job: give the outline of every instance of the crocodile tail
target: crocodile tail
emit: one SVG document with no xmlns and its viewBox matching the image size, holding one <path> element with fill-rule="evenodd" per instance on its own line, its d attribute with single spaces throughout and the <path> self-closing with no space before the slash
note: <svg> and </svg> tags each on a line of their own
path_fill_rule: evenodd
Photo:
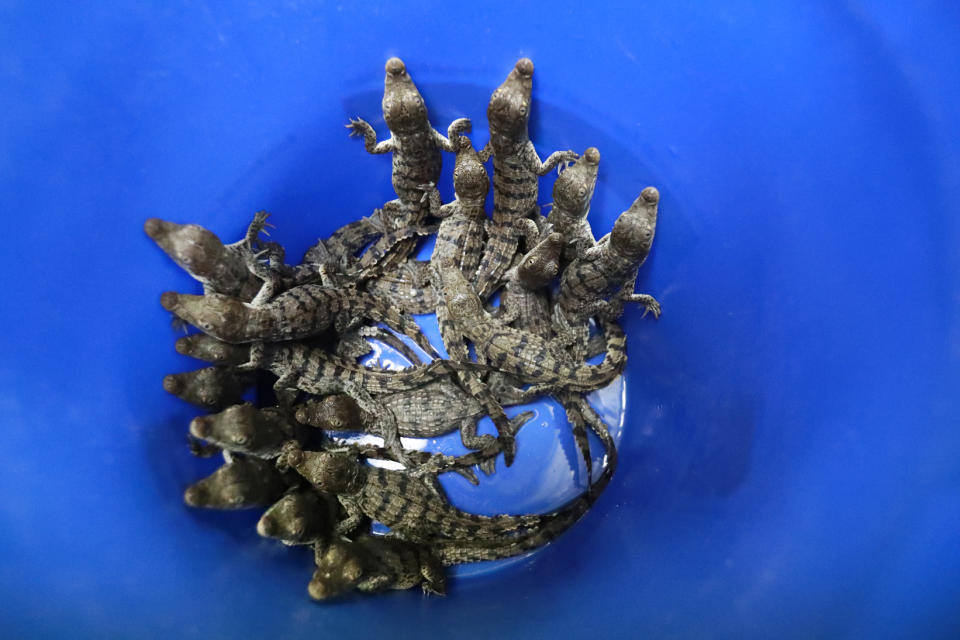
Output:
<svg viewBox="0 0 960 640">
<path fill-rule="evenodd" d="M 516 536 L 523 536 L 524 532 L 534 530 L 542 524 L 542 517 L 535 515 L 507 515 L 487 516 L 469 513 L 460 511 L 443 532 L 446 540 L 464 541 L 489 539 L 508 540 Z"/>
<path fill-rule="evenodd" d="M 385 276 L 367 281 L 366 290 L 372 294 L 393 301 L 394 305 L 411 314 L 423 314 L 433 312 L 436 305 L 436 301 L 432 287 L 415 287 L 411 281 L 401 277 Z"/>
<path fill-rule="evenodd" d="M 576 401 L 577 392 L 562 392 L 556 396 L 564 408 L 568 420 L 571 426 L 575 442 L 584 462 L 588 481 L 588 490 L 592 490 L 592 458 L 587 433 L 586 421 L 583 416 L 579 405 Z M 571 461 L 573 465 L 576 461 Z"/>
<path fill-rule="evenodd" d="M 605 471 L 604 476 L 597 482 L 592 496 L 582 496 L 561 511 L 543 517 L 539 526 L 518 534 L 496 538 L 465 540 L 445 540 L 434 543 L 433 550 L 435 554 L 445 566 L 472 562 L 489 561 L 517 556 L 534 550 L 551 542 L 573 526 L 587 511 L 601 490 L 606 487 L 610 475 Z"/>
<path fill-rule="evenodd" d="M 589 427 L 600 440 L 605 449 L 606 458 L 603 472 L 596 483 L 592 483 L 592 473 L 590 477 L 590 484 L 587 497 L 593 499 L 605 489 L 617 467 L 618 457 L 616 445 L 605 422 L 590 404 L 585 395 L 575 392 L 564 392 L 560 398 L 567 412 L 568 417 L 572 420 L 576 419 L 583 427 Z M 584 455 L 589 455 L 588 448 Z"/>
<path fill-rule="evenodd" d="M 427 235 L 436 231 L 436 227 L 429 227 L 421 224 L 429 209 L 427 203 L 416 202 L 423 195 L 420 189 L 407 190 L 401 187 L 398 191 L 401 218 L 394 223 L 400 225 L 395 229 L 386 233 L 371 246 L 361 259 L 361 264 L 368 253 L 374 251 L 370 259 L 376 266 L 370 269 L 371 274 L 385 272 L 398 268 L 415 253 L 419 240 L 418 236 Z"/>
<path fill-rule="evenodd" d="M 461 540 L 445 540 L 434 543 L 433 550 L 437 558 L 446 566 L 471 562 L 488 561 L 512 557 L 531 551 L 547 544 L 567 530 L 585 513 L 589 506 L 584 498 L 580 498 L 567 509 L 552 516 L 543 518 L 539 525 L 527 531 L 507 537 L 503 536 L 496 538 Z"/>
<path fill-rule="evenodd" d="M 304 258 L 304 262 L 324 262 L 325 252 L 334 260 L 335 264 L 344 264 L 350 261 L 357 252 L 382 233 L 365 218 L 347 224 L 337 230 L 325 241 L 320 241 L 314 245 Z"/>
<path fill-rule="evenodd" d="M 440 335 L 450 359 L 454 360 L 465 361 L 469 359 L 469 353 L 465 342 L 462 336 L 456 329 L 452 323 L 440 283 L 442 278 L 436 270 L 433 279 L 433 289 L 436 300 L 436 316 Z"/>
<path fill-rule="evenodd" d="M 540 524 L 527 531 L 497 538 L 462 541 L 445 540 L 435 543 L 433 551 L 443 564 L 447 566 L 471 562 L 489 561 L 517 556 L 534 550 L 551 542 L 575 524 L 589 509 L 610 483 L 617 466 L 617 449 L 606 425 L 582 394 L 572 394 L 566 398 L 571 406 L 575 406 L 587 425 L 593 430 L 605 446 L 606 456 L 603 472 L 588 492 L 556 512 L 540 516 Z"/>
<path fill-rule="evenodd" d="M 626 348 L 626 335 L 616 321 L 608 321 L 602 323 L 606 339 L 607 351 L 603 361 L 596 365 L 590 365 L 584 364 L 578 367 L 574 377 L 575 383 L 571 388 L 582 391 L 592 391 L 603 387 L 609 384 L 623 372 L 627 361 Z"/>
<path fill-rule="evenodd" d="M 606 459 L 601 490 L 605 488 L 616 469 L 618 461 L 618 454 L 616 445 L 609 431 L 609 427 L 591 405 L 585 396 L 580 395 L 578 399 L 583 417 L 587 424 L 604 445 L 606 452 Z"/>
<path fill-rule="evenodd" d="M 490 235 L 474 280 L 474 287 L 481 300 L 486 300 L 501 284 L 507 271 L 510 267 L 518 249 L 519 233 L 512 225 L 509 226 L 491 226 Z"/>
<path fill-rule="evenodd" d="M 398 266 L 411 255 L 416 246 L 418 237 L 436 232 L 436 226 L 420 225 L 410 225 L 389 232 L 380 237 L 375 243 L 364 252 L 357 262 L 357 279 L 368 279 Z"/>
<path fill-rule="evenodd" d="M 409 337 L 431 358 L 436 359 L 440 357 L 434 346 L 429 341 L 415 321 L 394 305 L 378 301 L 373 296 L 369 296 L 369 315 L 376 321 L 383 322 L 395 330 L 400 332 Z"/>
<path fill-rule="evenodd" d="M 404 342 L 394 333 L 384 328 L 374 325 L 361 328 L 357 330 L 357 336 L 362 339 L 367 338 L 373 339 L 382 342 L 390 347 L 406 358 L 411 365 L 417 365 L 422 363 L 421 357 L 408 344 Z M 370 352 L 370 344 L 363 340 L 363 346 L 365 349 L 362 355 L 365 355 Z"/>
</svg>

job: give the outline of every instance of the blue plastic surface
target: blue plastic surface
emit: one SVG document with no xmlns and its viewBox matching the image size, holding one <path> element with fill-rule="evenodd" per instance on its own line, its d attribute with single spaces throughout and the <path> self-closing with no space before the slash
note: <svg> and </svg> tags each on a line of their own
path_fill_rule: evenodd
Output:
<svg viewBox="0 0 960 640">
<path fill-rule="evenodd" d="M 956 637 L 960 634 L 960 222 L 960 13 L 951 2 L 896 8 L 837 3 L 667 3 L 629 10 L 574 2 L 350 5 L 291 3 L 0 3 L 0 192 L 6 235 L 0 327 L 0 637 L 424 637 L 428 634 L 697 638 Z M 539 149 L 600 147 L 603 157 L 592 217 L 601 233 L 644 185 L 657 185 L 662 195 L 656 243 L 637 285 L 663 302 L 661 321 L 629 317 L 628 410 L 617 477 L 591 513 L 545 552 L 485 577 L 457 581 L 446 600 L 404 592 L 319 606 L 308 599 L 309 552 L 278 547 L 254 535 L 255 513 L 201 513 L 184 507 L 180 491 L 205 470 L 183 446 L 192 409 L 161 390 L 163 374 L 196 366 L 173 351 L 169 317 L 157 303 L 160 291 L 195 286 L 141 232 L 146 217 L 199 222 L 227 239 L 237 239 L 254 210 L 270 209 L 292 258 L 322 234 L 391 198 L 388 161 L 365 154 L 342 126 L 350 115 L 378 119 L 383 63 L 392 54 L 404 58 L 439 127 L 464 114 L 475 120 L 474 143 L 486 142 L 485 101 L 521 54 L 535 60 L 533 135 Z"/>
</svg>

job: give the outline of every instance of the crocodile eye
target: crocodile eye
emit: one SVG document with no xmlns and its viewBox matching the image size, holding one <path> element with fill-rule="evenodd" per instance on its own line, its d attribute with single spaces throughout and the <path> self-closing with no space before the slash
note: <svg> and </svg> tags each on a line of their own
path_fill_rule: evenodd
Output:
<svg viewBox="0 0 960 640">
<path fill-rule="evenodd" d="M 586 195 L 587 190 L 586 189 L 585 187 L 580 187 L 578 191 L 578 195 L 582 197 L 582 196 Z"/>
<path fill-rule="evenodd" d="M 240 445 L 245 445 L 249 443 L 249 439 L 246 435 L 240 434 L 234 437 L 234 442 Z"/>
</svg>

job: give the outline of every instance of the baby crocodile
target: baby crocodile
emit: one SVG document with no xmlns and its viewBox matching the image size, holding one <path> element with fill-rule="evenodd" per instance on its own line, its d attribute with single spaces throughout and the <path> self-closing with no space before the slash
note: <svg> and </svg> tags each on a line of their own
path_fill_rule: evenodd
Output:
<svg viewBox="0 0 960 640">
<path fill-rule="evenodd" d="M 315 560 L 316 568 L 308 587 L 309 595 L 316 600 L 328 600 L 353 589 L 368 593 L 372 593 L 390 589 L 407 589 L 421 584 L 425 593 L 444 595 L 446 591 L 446 581 L 443 567 L 426 546 L 395 538 L 365 534 L 352 541 L 337 541 L 328 545 L 317 543 L 315 547 Z"/>
<path fill-rule="evenodd" d="M 446 360 L 438 360 L 426 365 L 417 365 L 398 371 L 372 369 L 322 350 L 295 343 L 256 343 L 252 349 L 249 366 L 267 369 L 279 377 L 273 387 L 282 406 L 291 406 L 299 391 L 317 395 L 325 395 L 341 392 L 349 393 L 364 411 L 377 416 L 380 425 L 379 430 L 387 447 L 406 465 L 410 461 L 400 442 L 395 414 L 373 396 L 410 390 L 458 370 L 456 364 Z"/>
<path fill-rule="evenodd" d="M 558 233 L 554 232 L 549 234 L 529 252 L 508 274 L 508 281 L 501 297 L 498 319 L 518 329 L 535 334 L 547 340 L 557 339 L 561 345 L 568 345 L 577 336 L 572 332 L 559 330 L 551 321 L 550 303 L 546 286 L 550 284 L 558 273 L 561 255 L 564 246 L 563 237 Z M 570 419 L 574 437 L 584 461 L 588 478 L 592 478 L 592 462 L 586 430 L 579 422 Z M 582 394 L 570 391 L 562 391 L 556 396 L 565 407 L 581 398 Z"/>
<path fill-rule="evenodd" d="M 268 370 L 280 377 L 274 386 L 280 400 L 289 400 L 294 397 L 288 392 L 297 390 L 316 395 L 324 395 L 340 392 L 347 392 L 357 398 L 360 391 L 364 395 L 381 395 L 414 389 L 438 378 L 463 368 L 446 360 L 438 360 L 425 365 L 417 365 L 396 371 L 392 370 L 370 368 L 318 348 L 312 348 L 300 343 L 291 342 L 287 343 L 255 343 L 251 349 L 251 359 L 248 365 Z"/>
<path fill-rule="evenodd" d="M 484 163 L 492 155 L 494 162 L 494 207 L 488 241 L 477 274 L 478 295 L 485 300 L 500 285 L 503 275 L 512 264 L 520 237 L 514 221 L 536 213 L 539 178 L 562 162 L 574 160 L 578 155 L 572 151 L 553 152 L 545 161 L 541 161 L 529 136 L 528 127 L 531 103 L 533 64 L 528 58 L 519 60 L 502 85 L 492 94 L 487 111 L 491 138 L 479 156 Z"/>
<path fill-rule="evenodd" d="M 505 324 L 520 330 L 536 334 L 547 340 L 564 339 L 565 334 L 558 336 L 552 319 L 548 287 L 557 275 L 560 257 L 563 246 L 562 235 L 548 232 L 540 242 L 531 242 L 533 248 L 508 271 L 506 284 L 501 293 L 500 304 L 493 312 L 495 318 Z M 495 395 L 512 404 L 528 402 L 534 398 L 521 390 L 523 383 L 514 377 L 496 371 L 487 378 Z M 534 237 L 536 226 L 531 220 L 521 220 L 531 225 L 530 237 Z"/>
<path fill-rule="evenodd" d="M 432 287 L 436 301 L 436 314 L 440 332 L 449 355 L 454 359 L 465 360 L 467 356 L 466 346 L 449 330 L 449 321 L 445 303 L 440 290 L 440 271 L 444 269 L 458 269 L 468 278 L 473 277 L 478 266 L 482 250 L 486 217 L 484 204 L 489 188 L 489 177 L 467 137 L 461 137 L 454 174 L 455 201 L 439 207 L 439 193 L 435 189 L 431 195 L 431 211 L 442 220 L 430 262 Z"/>
<path fill-rule="evenodd" d="M 577 338 L 576 333 L 568 329 L 561 329 L 552 323 L 548 293 L 545 288 L 557 274 L 564 242 L 560 233 L 550 233 L 525 256 L 518 266 L 508 272 L 508 281 L 501 297 L 498 319 L 517 328 L 537 335 L 547 340 L 556 340 L 562 345 L 569 345 Z M 592 462 L 586 430 L 582 422 L 570 418 L 573 435 L 584 461 L 588 478 L 592 478 Z M 585 400 L 582 393 L 570 391 L 559 391 L 557 398 L 565 408 Z M 495 380 L 495 385 L 511 384 L 515 389 L 521 383 L 507 375 L 507 380 Z M 518 392 L 521 397 L 530 392 Z M 605 339 L 601 350 L 606 350 Z"/>
<path fill-rule="evenodd" d="M 430 123 L 424 101 L 401 60 L 395 57 L 387 61 L 382 107 L 385 121 L 391 133 L 391 137 L 377 144 L 374 128 L 362 119 L 355 119 L 350 122 L 351 135 L 363 135 L 366 150 L 371 154 L 393 153 L 392 183 L 399 199 L 386 203 L 380 215 L 386 226 L 393 229 L 413 227 L 421 223 L 427 212 L 424 196 L 425 185 L 437 183 L 441 169 L 441 150 L 452 152 L 457 150 L 456 139 L 459 134 L 470 130 L 470 120 L 463 118 L 454 121 L 448 128 L 448 138 L 436 131 Z M 404 240 L 393 247 L 390 260 L 384 260 L 382 265 L 387 268 L 398 265 L 410 255 L 416 244 L 416 238 Z M 386 254 L 386 247 L 377 248 L 380 254 Z"/>
<path fill-rule="evenodd" d="M 284 443 L 294 437 L 294 426 L 276 409 L 259 409 L 248 402 L 232 406 L 217 414 L 195 417 L 190 424 L 190 434 L 227 450 L 268 459 L 277 457 Z"/>
<path fill-rule="evenodd" d="M 471 449 L 479 449 L 489 446 L 495 438 L 489 435 L 477 436 L 477 421 L 487 414 L 482 404 L 449 380 L 440 380 L 426 384 L 421 388 L 380 397 L 379 402 L 396 415 L 397 425 L 400 437 L 434 438 L 459 429 L 464 446 Z M 361 432 L 379 435 L 377 416 L 362 411 L 354 398 L 346 394 L 336 394 L 320 399 L 311 399 L 297 407 L 295 415 L 298 422 L 327 430 Z M 514 424 L 511 431 L 515 433 L 520 425 Z"/>
<path fill-rule="evenodd" d="M 364 516 L 389 527 L 394 534 L 412 542 L 425 542 L 437 539 L 460 539 L 495 538 L 536 526 L 541 520 L 536 516 L 483 516 L 464 512 L 450 505 L 434 486 L 405 472 L 367 465 L 352 451 L 304 451 L 296 441 L 289 441 L 277 462 L 292 468 L 323 492 L 336 495 L 349 516 L 337 526 L 338 533 L 347 534 L 355 529 Z"/>
<path fill-rule="evenodd" d="M 604 387 L 621 373 L 626 362 L 625 346 L 622 331 L 611 328 L 607 340 L 607 356 L 599 365 L 590 365 L 576 362 L 563 349 L 538 335 L 507 326 L 490 316 L 483 308 L 479 298 L 459 271 L 448 270 L 443 273 L 444 293 L 454 326 L 464 337 L 472 342 L 479 360 L 497 370 L 519 377 L 539 389 L 562 389 L 588 391 Z"/>
<path fill-rule="evenodd" d="M 329 540 L 338 519 L 339 503 L 334 499 L 319 493 L 311 487 L 292 491 L 283 496 L 264 513 L 256 525 L 258 535 L 276 539 L 287 545 L 302 545 Z"/>
<path fill-rule="evenodd" d="M 225 246 L 216 235 L 201 226 L 194 224 L 183 225 L 151 217 L 144 225 L 145 232 L 182 268 L 192 277 L 202 283 L 205 292 L 226 294 L 250 301 L 257 293 L 261 285 L 248 270 L 244 254 L 245 245 L 244 241 Z"/>
<path fill-rule="evenodd" d="M 413 320 L 385 301 L 350 287 L 331 287 L 307 284 L 295 287 L 266 302 L 255 305 L 236 298 L 218 294 L 200 296 L 165 292 L 161 297 L 161 305 L 181 318 L 217 339 L 234 344 L 258 341 L 282 341 L 306 338 L 322 332 L 333 325 L 342 330 L 360 318 L 366 318 L 386 324 L 410 337 L 429 354 L 436 355 L 434 348 Z"/>
<path fill-rule="evenodd" d="M 595 147 L 589 147 L 573 165 L 566 168 L 554 183 L 552 209 L 545 220 L 552 225 L 552 231 L 560 233 L 563 237 L 565 245 L 563 257 L 565 264 L 596 244 L 590 225 L 587 218 L 596 183 L 600 153 Z"/>
<path fill-rule="evenodd" d="M 595 315 L 608 320 L 614 320 L 620 316 L 625 302 L 641 303 L 657 319 L 660 314 L 660 305 L 651 295 L 633 293 L 639 267 L 647 257 L 653 240 L 657 216 L 659 193 L 654 187 L 647 187 L 628 209 L 619 216 L 611 232 L 567 267 L 562 276 L 556 304 L 570 322 L 583 322 Z"/>
<path fill-rule="evenodd" d="M 486 219 L 484 205 L 489 186 L 487 174 L 468 138 L 461 137 L 454 174 L 456 201 L 439 207 L 439 194 L 435 189 L 431 195 L 431 209 L 439 217 L 443 218 L 430 264 L 430 274 L 439 330 L 449 356 L 453 361 L 464 362 L 469 360 L 468 348 L 459 335 L 451 329 L 446 303 L 440 285 L 440 272 L 449 269 L 457 270 L 467 277 L 472 276 L 479 263 Z M 498 430 L 499 441 L 503 443 L 505 463 L 510 466 L 515 454 L 515 444 L 506 434 L 514 431 L 501 405 L 475 372 L 458 372 L 457 377 L 460 385 L 481 403 L 484 413 L 489 413 Z M 475 438 L 475 424 L 471 424 L 469 432 L 461 430 L 464 444 L 469 447 L 484 446 L 482 441 Z"/>
<path fill-rule="evenodd" d="M 284 475 L 271 463 L 260 459 L 235 456 L 225 456 L 228 461 L 211 475 L 189 486 L 184 493 L 184 501 L 188 506 L 217 509 L 240 509 L 269 506 L 275 502 L 288 490 L 290 485 Z"/>
<path fill-rule="evenodd" d="M 242 402 L 242 395 L 256 383 L 255 372 L 245 371 L 232 367 L 211 366 L 188 372 L 168 375 L 163 379 L 163 386 L 166 391 L 190 403 L 209 409 L 221 409 Z"/>
<path fill-rule="evenodd" d="M 460 136 L 453 177 L 456 200 L 441 206 L 439 193 L 435 188 L 429 195 L 431 214 L 442 219 L 430 261 L 432 269 L 451 264 L 460 269 L 465 275 L 472 277 L 478 267 L 483 247 L 484 228 L 486 221 L 485 202 L 489 188 L 489 176 L 467 136 Z"/>
<path fill-rule="evenodd" d="M 507 274 L 507 282 L 501 294 L 500 305 L 496 316 L 498 320 L 515 328 L 536 334 L 546 339 L 554 338 L 555 333 L 550 306 L 548 287 L 559 273 L 561 253 L 564 247 L 563 235 L 554 232 L 548 234 L 529 251 Z"/>
</svg>

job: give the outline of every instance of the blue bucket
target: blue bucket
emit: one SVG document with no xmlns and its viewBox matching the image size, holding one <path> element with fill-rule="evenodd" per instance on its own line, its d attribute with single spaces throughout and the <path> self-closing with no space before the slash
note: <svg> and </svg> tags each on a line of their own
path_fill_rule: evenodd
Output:
<svg viewBox="0 0 960 640">
<path fill-rule="evenodd" d="M 164 3 L 0 6 L 0 193 L 6 224 L 0 401 L 0 610 L 0 637 L 102 638 L 530 637 L 801 638 L 958 637 L 960 633 L 960 323 L 960 67 L 956 9 L 872 8 L 810 3 L 698 3 L 628 9 L 561 1 L 537 8 L 522 3 L 341 5 Z M 284 548 L 255 535 L 256 512 L 202 512 L 185 507 L 181 492 L 213 464 L 188 455 L 184 434 L 196 410 L 162 391 L 163 375 L 199 366 L 173 351 L 176 334 L 159 303 L 160 291 L 198 288 L 141 231 L 148 216 L 202 224 L 228 241 L 239 239 L 255 210 L 268 209 L 292 261 L 319 237 L 391 200 L 390 161 L 368 155 L 343 127 L 351 116 L 367 117 L 384 136 L 380 107 L 384 61 L 403 57 L 440 130 L 461 115 L 473 118 L 475 145 L 487 142 L 485 102 L 521 55 L 536 62 L 531 134 L 540 152 L 598 146 L 603 158 L 590 220 L 600 236 L 647 184 L 662 193 L 656 242 L 637 284 L 664 305 L 659 322 L 630 309 L 624 319 L 630 350 L 620 467 L 608 490 L 580 523 L 541 553 L 483 575 L 457 578 L 445 599 L 405 591 L 316 605 L 305 593 L 313 562 L 308 550 Z M 451 196 L 449 156 L 440 190 Z"/>
</svg>

